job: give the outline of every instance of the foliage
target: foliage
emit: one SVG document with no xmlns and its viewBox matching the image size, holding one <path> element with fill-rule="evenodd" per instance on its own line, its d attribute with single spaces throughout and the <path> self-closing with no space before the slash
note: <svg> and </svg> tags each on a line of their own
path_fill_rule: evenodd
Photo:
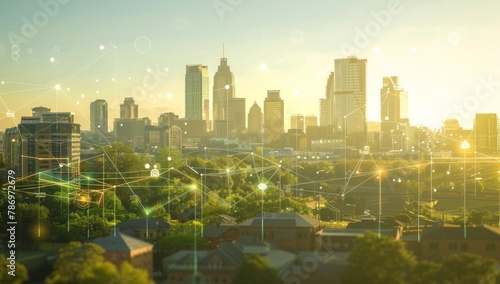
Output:
<svg viewBox="0 0 500 284">
<path fill-rule="evenodd" d="M 403 243 L 386 236 L 379 236 L 368 231 L 364 236 L 358 237 L 355 241 L 355 247 L 348 257 L 348 265 L 341 275 L 342 282 L 347 283 L 406 283 L 406 277 L 415 263 L 415 257 L 406 250 Z"/>
<path fill-rule="evenodd" d="M 159 250 L 165 255 L 169 255 L 174 253 L 180 250 L 194 250 L 194 234 L 180 234 L 178 235 L 171 235 L 164 238 L 160 240 Z M 198 250 L 202 250 L 208 248 L 208 240 L 198 235 L 196 239 L 196 245 Z"/>
<path fill-rule="evenodd" d="M 7 273 L 11 271 L 9 267 L 10 263 L 10 261 L 6 259 L 5 255 L 0 255 L 0 283 L 11 284 L 20 284 L 25 282 L 28 281 L 28 273 L 26 267 L 21 263 L 17 260 L 16 261 L 15 266 L 15 270 L 13 275 L 10 275 Z"/>
<path fill-rule="evenodd" d="M 99 284 L 116 283 L 143 283 L 152 284 L 153 282 L 148 279 L 147 271 L 142 269 L 136 269 L 126 262 L 122 262 L 119 272 L 112 262 L 104 261 L 103 255 L 104 251 L 100 246 L 90 243 L 71 242 L 59 250 L 59 257 L 56 262 L 53 272 L 45 279 L 45 284 L 82 283 L 95 283 Z"/>
<path fill-rule="evenodd" d="M 258 283 L 275 284 L 282 283 L 280 279 L 276 270 L 270 266 L 267 260 L 259 255 L 255 254 L 245 256 L 242 262 L 237 268 L 236 272 L 233 278 L 231 283 L 238 284 L 253 284 Z"/>
<path fill-rule="evenodd" d="M 449 256 L 443 263 L 439 271 L 436 276 L 438 283 L 473 283 L 482 284 L 495 283 L 495 279 L 498 273 L 496 267 L 497 263 L 494 259 L 486 258 L 471 254 L 465 253 L 463 254 L 457 254 Z"/>
</svg>

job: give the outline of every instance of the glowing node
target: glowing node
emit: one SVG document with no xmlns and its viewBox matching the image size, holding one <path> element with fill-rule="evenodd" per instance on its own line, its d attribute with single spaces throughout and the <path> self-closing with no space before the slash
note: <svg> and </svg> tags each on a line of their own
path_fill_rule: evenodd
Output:
<svg viewBox="0 0 500 284">
<path fill-rule="evenodd" d="M 231 87 L 229 85 L 225 85 L 225 89 L 227 90 Z"/>
<path fill-rule="evenodd" d="M 6 83 L 3 81 L 0 83 L 3 85 Z"/>
<path fill-rule="evenodd" d="M 166 159 L 169 161 L 173 160 L 172 159 L 170 156 Z"/>
<path fill-rule="evenodd" d="M 375 54 L 379 54 L 380 53 L 380 49 L 378 48 L 374 48 L 374 52 Z"/>
<path fill-rule="evenodd" d="M 261 70 L 265 70 L 267 68 L 266 64 L 261 64 L 260 67 Z"/>
<path fill-rule="evenodd" d="M 164 68 L 164 71 L 167 72 L 169 71 L 169 68 L 165 67 L 167 68 Z"/>
<path fill-rule="evenodd" d="M 75 103 L 78 105 L 81 103 L 78 101 Z"/>
<path fill-rule="evenodd" d="M 57 90 L 60 90 L 61 88 L 61 86 L 59 84 L 55 86 L 56 91 Z"/>
<path fill-rule="evenodd" d="M 226 172 L 229 173 L 230 171 L 229 167 L 227 170 L 226 168 Z"/>
<path fill-rule="evenodd" d="M 85 94 L 81 94 L 82 99 L 84 96 L 85 98 Z"/>
<path fill-rule="evenodd" d="M 146 163 L 145 166 L 146 169 L 149 169 L 150 168 L 150 164 L 148 163 Z"/>
<path fill-rule="evenodd" d="M 417 51 L 417 49 L 416 48 L 412 48 L 411 51 L 411 53 L 415 54 Z"/>
<path fill-rule="evenodd" d="M 258 185 L 258 189 L 262 191 L 266 190 L 267 188 L 267 184 L 263 183 L 261 183 Z"/>
<path fill-rule="evenodd" d="M 301 92 L 297 89 L 295 89 L 294 92 L 295 95 L 297 95 Z"/>
<path fill-rule="evenodd" d="M 99 48 L 100 50 L 104 50 L 105 49 L 104 45 L 100 45 Z"/>
<path fill-rule="evenodd" d="M 65 89 L 68 91 L 70 91 L 70 88 Z"/>
<path fill-rule="evenodd" d="M 49 59 L 51 63 L 54 63 L 55 62 L 55 58 L 53 57 L 52 57 Z"/>
<path fill-rule="evenodd" d="M 145 71 L 147 71 L 147 73 L 151 73 L 151 68 L 149 68 Z"/>
</svg>

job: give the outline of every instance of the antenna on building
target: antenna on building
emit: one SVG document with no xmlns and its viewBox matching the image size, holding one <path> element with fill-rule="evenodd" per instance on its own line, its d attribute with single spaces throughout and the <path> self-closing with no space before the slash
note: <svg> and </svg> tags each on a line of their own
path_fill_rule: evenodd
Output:
<svg viewBox="0 0 500 284">
<path fill-rule="evenodd" d="M 226 58 L 224 56 L 224 42 L 223 44 L 223 54 L 222 58 Z"/>
</svg>

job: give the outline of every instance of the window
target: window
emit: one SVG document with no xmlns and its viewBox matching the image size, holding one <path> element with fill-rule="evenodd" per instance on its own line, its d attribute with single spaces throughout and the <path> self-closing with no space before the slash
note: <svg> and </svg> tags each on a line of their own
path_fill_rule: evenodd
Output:
<svg viewBox="0 0 500 284">
<path fill-rule="evenodd" d="M 429 245 L 429 249 L 434 250 L 438 250 L 439 248 L 439 244 L 436 242 L 430 242 Z"/>
<path fill-rule="evenodd" d="M 116 253 L 112 253 L 111 257 L 112 261 L 116 261 L 117 258 Z"/>
<path fill-rule="evenodd" d="M 496 247 L 495 248 L 495 243 L 486 243 L 486 250 L 489 251 L 495 251 Z"/>
<path fill-rule="evenodd" d="M 452 242 L 454 243 L 449 243 L 449 250 L 452 251 L 457 250 L 457 243 Z"/>
</svg>

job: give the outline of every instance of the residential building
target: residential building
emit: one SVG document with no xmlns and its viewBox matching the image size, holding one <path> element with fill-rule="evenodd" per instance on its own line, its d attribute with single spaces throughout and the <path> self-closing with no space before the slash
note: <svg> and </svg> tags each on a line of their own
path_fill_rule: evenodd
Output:
<svg viewBox="0 0 500 284">
<path fill-rule="evenodd" d="M 132 219 L 126 220 L 117 224 L 117 228 L 123 233 L 144 240 L 148 238 L 162 238 L 168 236 L 171 225 L 163 219 L 155 218 L 143 218 L 141 219 Z"/>
<path fill-rule="evenodd" d="M 167 276 L 165 283 L 214 283 L 227 284 L 231 283 L 237 268 L 243 260 L 246 255 L 254 254 L 258 254 L 267 260 L 270 266 L 277 270 L 279 275 L 289 268 L 296 261 L 296 256 L 292 253 L 273 247 L 269 243 L 257 241 L 248 237 L 241 237 L 232 242 L 222 242 L 218 248 L 209 251 L 199 250 L 196 253 L 191 250 L 181 250 L 163 259 L 163 271 Z M 197 281 L 192 278 L 195 276 L 194 263 L 195 256 L 197 260 L 196 273 Z"/>
<path fill-rule="evenodd" d="M 423 231 L 420 242 L 421 244 L 421 259 L 433 261 L 441 261 L 451 254 L 464 253 L 470 253 L 485 257 L 492 258 L 500 262 L 500 231 L 498 228 L 486 225 L 480 225 L 482 226 L 466 227 L 466 237 L 464 237 L 464 230 L 463 226 L 443 226 L 435 228 L 431 228 Z"/>
<path fill-rule="evenodd" d="M 113 263 L 116 267 L 120 267 L 121 263 L 126 261 L 134 267 L 138 269 L 143 269 L 147 271 L 151 279 L 153 276 L 153 244 L 148 243 L 128 235 L 120 231 L 116 231 L 116 236 L 114 232 L 105 237 L 100 237 L 93 240 L 92 242 L 100 246 L 105 250 L 104 255 L 105 260 Z"/>
<path fill-rule="evenodd" d="M 296 252 L 303 250 L 314 250 L 315 235 L 320 229 L 320 221 L 309 216 L 296 213 L 264 213 L 264 215 L 250 219 L 238 225 L 240 229 L 240 235 L 244 237 L 252 237 L 260 240 L 262 232 L 262 224 L 264 231 L 264 240 L 272 242 L 281 248 L 289 251 Z"/>
<path fill-rule="evenodd" d="M 48 108 L 39 107 L 32 109 L 35 116 L 21 118 L 21 123 L 16 127 L 7 129 L 5 133 L 5 140 L 8 142 L 4 144 L 6 159 L 10 169 L 14 169 L 16 173 L 23 177 L 42 172 L 50 176 L 56 176 L 67 179 L 79 175 L 80 173 L 79 165 L 80 161 L 80 125 L 75 123 L 73 113 L 67 112 L 51 112 Z M 39 111 L 43 108 L 45 111 Z"/>
</svg>

